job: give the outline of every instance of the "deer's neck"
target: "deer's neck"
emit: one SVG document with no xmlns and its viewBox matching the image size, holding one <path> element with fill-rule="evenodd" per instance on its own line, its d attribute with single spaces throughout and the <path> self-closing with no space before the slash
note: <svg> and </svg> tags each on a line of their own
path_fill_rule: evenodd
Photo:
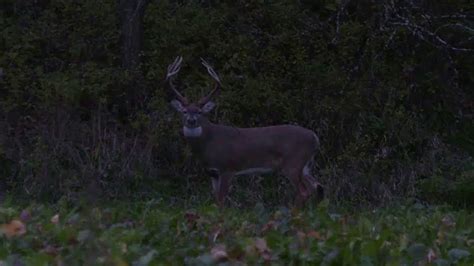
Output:
<svg viewBox="0 0 474 266">
<path fill-rule="evenodd" d="M 212 139 L 213 133 L 213 128 L 215 125 L 208 121 L 202 123 L 200 127 L 191 129 L 184 127 L 183 129 L 183 133 L 186 140 L 190 146 L 193 153 L 201 153 L 205 150 L 210 139 Z"/>
</svg>

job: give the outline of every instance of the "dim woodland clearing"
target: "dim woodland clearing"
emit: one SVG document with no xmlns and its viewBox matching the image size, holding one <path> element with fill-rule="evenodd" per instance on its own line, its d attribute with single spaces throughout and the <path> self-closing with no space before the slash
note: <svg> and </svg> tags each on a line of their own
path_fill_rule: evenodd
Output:
<svg viewBox="0 0 474 266">
<path fill-rule="evenodd" d="M 259 265 L 474 265 L 474 0 L 235 0 L 79 0 L 3 0 L 0 9 L 0 265 Z M 317 191 L 324 187 L 325 198 L 318 206 L 312 198 L 310 204 L 298 209 L 292 207 L 298 189 L 301 203 L 310 197 L 292 170 L 300 166 L 305 181 Z M 269 165 L 290 175 L 239 177 L 230 184 L 226 181 L 245 170 L 268 170 Z M 225 202 L 225 208 L 219 208 L 211 193 L 211 177 L 216 181 L 216 173 L 224 177 L 213 188 L 221 187 L 217 201 Z M 220 141 L 186 143 L 182 135 L 209 136 Z M 295 162 L 278 166 L 272 154 L 285 154 Z M 272 130 L 237 130 L 233 129 L 293 124 Z M 201 113 L 214 123 L 230 127 L 203 125 Z M 205 157 L 215 171 L 206 173 Z M 236 131 L 242 138 L 232 144 Z M 207 153 L 192 152 L 201 148 L 205 146 Z M 182 119 L 171 107 L 172 99 Z M 295 150 L 305 156 L 294 157 Z M 314 165 L 307 162 L 314 155 Z"/>
</svg>

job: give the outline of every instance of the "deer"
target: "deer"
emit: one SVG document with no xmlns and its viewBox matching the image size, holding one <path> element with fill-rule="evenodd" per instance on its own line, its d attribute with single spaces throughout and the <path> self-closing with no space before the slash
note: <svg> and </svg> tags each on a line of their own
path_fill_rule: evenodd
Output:
<svg viewBox="0 0 474 266">
<path fill-rule="evenodd" d="M 211 99 L 221 91 L 222 84 L 218 75 L 208 62 L 201 58 L 202 64 L 214 81 L 214 86 L 208 95 L 204 96 L 198 102 L 191 102 L 177 90 L 174 81 L 181 67 L 183 59 L 180 55 L 168 66 L 164 85 L 176 96 L 170 103 L 172 107 L 182 115 L 182 132 L 186 141 L 190 147 L 193 155 L 198 157 L 205 166 L 212 179 L 212 190 L 219 206 L 222 207 L 229 191 L 231 180 L 234 176 L 258 174 L 273 172 L 281 173 L 288 178 L 297 191 L 295 202 L 296 207 L 302 207 L 313 192 L 317 193 L 319 199 L 323 199 L 324 191 L 322 186 L 313 176 L 311 171 L 316 153 L 320 148 L 320 142 L 318 137 L 312 130 L 294 125 L 278 125 L 262 127 L 241 128 L 212 123 L 207 116 L 216 105 Z"/>
</svg>

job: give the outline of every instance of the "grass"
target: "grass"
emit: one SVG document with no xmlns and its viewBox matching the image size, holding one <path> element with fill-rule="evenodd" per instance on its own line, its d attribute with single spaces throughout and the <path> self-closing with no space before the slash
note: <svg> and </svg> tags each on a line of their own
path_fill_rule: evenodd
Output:
<svg viewBox="0 0 474 266">
<path fill-rule="evenodd" d="M 9 203 L 0 208 L 0 218 L 3 234 L 0 238 L 0 265 L 166 265 L 253 264 L 290 265 L 474 265 L 474 213 L 466 210 L 455 210 L 446 206 L 405 205 L 364 211 L 336 210 L 324 202 L 317 207 L 300 210 L 281 208 L 265 209 L 260 203 L 250 209 L 227 209 L 222 211 L 213 205 L 202 206 L 190 209 L 165 204 L 159 201 L 143 202 L 115 202 L 97 206 L 74 207 L 64 203 L 45 205 L 32 203 L 26 207 Z"/>
</svg>

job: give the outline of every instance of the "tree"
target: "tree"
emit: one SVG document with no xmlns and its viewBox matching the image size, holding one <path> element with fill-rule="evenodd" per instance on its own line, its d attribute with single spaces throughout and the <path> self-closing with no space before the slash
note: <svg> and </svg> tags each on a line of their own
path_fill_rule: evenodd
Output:
<svg viewBox="0 0 474 266">
<path fill-rule="evenodd" d="M 140 70 L 140 66 L 141 62 L 140 53 L 142 49 L 143 37 L 143 19 L 149 0 L 118 0 L 118 9 L 121 33 L 121 60 L 122 68 L 130 72 L 130 81 L 127 86 L 125 98 L 122 103 L 122 105 L 126 109 L 120 108 L 124 116 L 129 115 L 131 109 L 133 109 L 139 103 L 143 102 L 144 94 L 143 87 L 143 76 Z"/>
<path fill-rule="evenodd" d="M 118 0 L 118 5 L 121 28 L 121 45 L 122 67 L 128 70 L 137 70 L 140 63 L 140 52 L 142 47 L 143 33 L 143 19 L 146 7 L 150 0 Z"/>
</svg>

